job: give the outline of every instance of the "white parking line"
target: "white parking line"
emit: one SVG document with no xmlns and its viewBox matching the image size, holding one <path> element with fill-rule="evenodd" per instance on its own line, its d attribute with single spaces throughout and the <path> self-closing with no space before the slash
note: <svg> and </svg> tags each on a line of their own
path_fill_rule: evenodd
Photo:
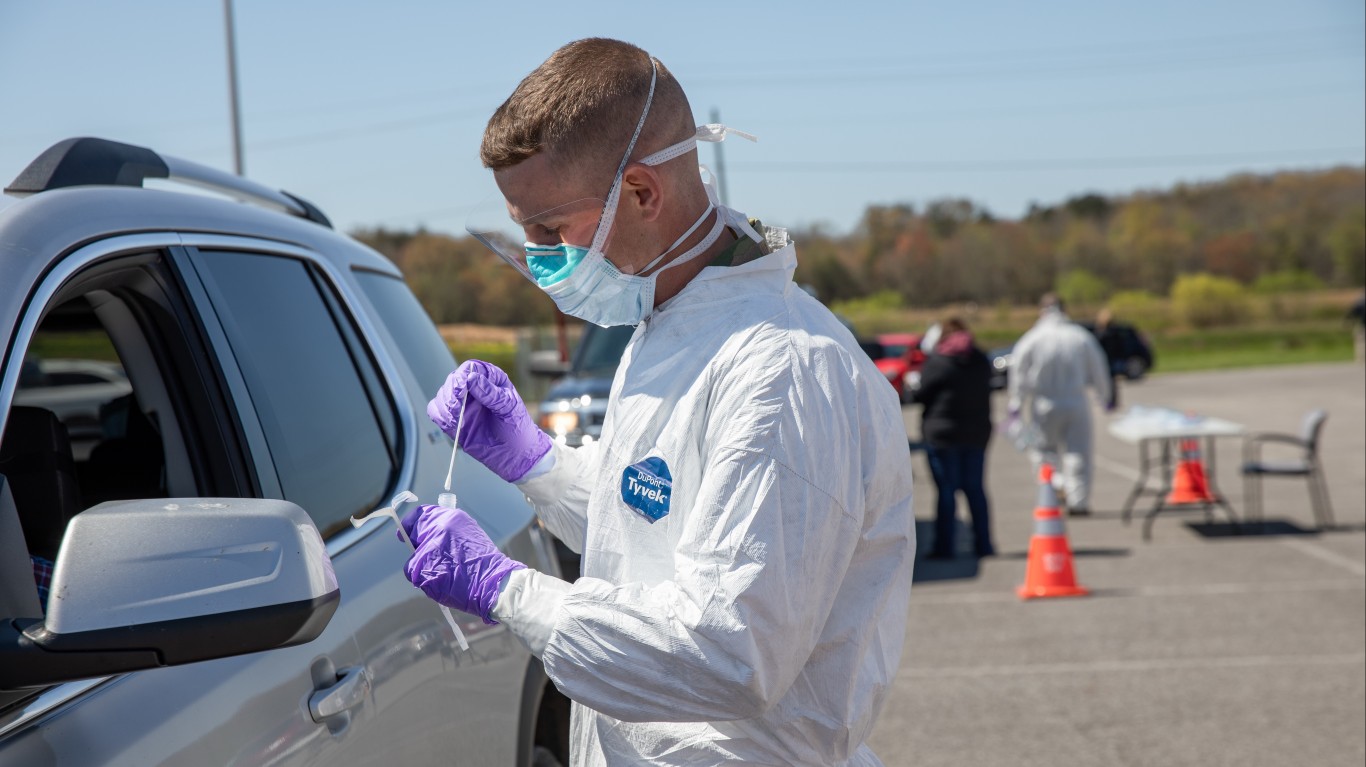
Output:
<svg viewBox="0 0 1366 767">
<path fill-rule="evenodd" d="M 1277 541 L 1281 544 L 1328 563 L 1342 568 L 1358 576 L 1366 577 L 1366 564 L 1357 561 L 1310 542 L 1291 538 L 1284 538 Z M 1141 476 L 1138 471 L 1122 463 L 1097 455 L 1092 459 L 1095 465 L 1132 482 L 1137 482 Z"/>
<path fill-rule="evenodd" d="M 1188 584 L 1131 588 L 1094 589 L 1097 597 L 1140 597 L 1217 595 L 1271 593 L 1294 593 L 1336 591 L 1359 591 L 1366 588 L 1366 582 L 1354 579 L 1336 579 L 1330 580 L 1251 583 Z M 1003 603 L 1020 601 L 1013 592 L 980 592 L 937 594 L 919 593 L 913 590 L 911 605 L 949 605 Z"/>
<path fill-rule="evenodd" d="M 1279 541 L 1283 545 L 1296 550 L 1330 564 L 1343 568 L 1356 575 L 1366 577 L 1366 564 L 1357 561 L 1310 542 L 1291 538 L 1286 538 Z"/>
<path fill-rule="evenodd" d="M 1026 675 L 1156 671 L 1192 669 L 1263 668 L 1291 666 L 1314 666 L 1355 665 L 1366 663 L 1366 653 L 1336 654 L 1296 656 L 1262 656 L 1154 659 L 1144 660 L 1106 660 L 1072 663 L 1030 664 L 909 669 L 902 671 L 901 675 L 921 679 L 950 678 L 977 678 L 995 676 L 1022 676 Z"/>
</svg>

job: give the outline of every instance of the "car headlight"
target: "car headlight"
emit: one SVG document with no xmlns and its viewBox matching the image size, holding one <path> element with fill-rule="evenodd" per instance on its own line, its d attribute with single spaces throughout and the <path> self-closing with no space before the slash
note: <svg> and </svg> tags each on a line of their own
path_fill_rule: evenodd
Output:
<svg viewBox="0 0 1366 767">
<path fill-rule="evenodd" d="M 998 357 L 993 360 L 993 367 L 997 370 L 1003 370 L 1007 368 L 1011 359 L 1005 355 L 1001 357 Z"/>
<path fill-rule="evenodd" d="M 576 430 L 579 424 L 579 415 L 575 411 L 553 411 L 542 414 L 540 421 L 540 427 L 551 434 L 560 435 L 568 434 Z"/>
</svg>

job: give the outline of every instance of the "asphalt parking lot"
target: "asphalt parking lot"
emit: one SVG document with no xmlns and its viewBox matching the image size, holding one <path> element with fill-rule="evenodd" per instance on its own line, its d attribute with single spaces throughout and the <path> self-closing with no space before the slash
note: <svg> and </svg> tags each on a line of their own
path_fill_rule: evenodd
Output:
<svg viewBox="0 0 1366 767">
<path fill-rule="evenodd" d="M 906 655 L 870 743 L 887 765 L 1240 765 L 1362 765 L 1366 758 L 1366 377 L 1358 363 L 1157 376 L 1122 389 L 1123 405 L 1167 406 L 1235 421 L 1254 431 L 1296 432 L 1304 413 L 1318 407 L 1329 411 L 1322 449 L 1337 529 L 1317 532 L 1304 480 L 1284 479 L 1266 482 L 1266 525 L 1259 534 L 1234 534 L 1219 516 L 1208 526 L 1202 513 L 1165 513 L 1156 520 L 1152 542 L 1143 542 L 1139 520 L 1124 526 L 1118 513 L 1136 476 L 1137 448 L 1107 435 L 1105 415 L 1097 412 L 1097 462 L 1092 517 L 1066 520 L 1079 581 L 1094 592 L 1089 597 L 1019 602 L 1013 590 L 1023 579 L 1035 492 L 1027 459 L 1001 440 L 993 440 L 988 469 L 997 558 L 917 563 Z M 1240 474 L 1241 440 L 1220 439 L 1216 479 L 1237 513 L 1246 511 Z M 922 551 L 928 543 L 935 492 L 922 456 L 913 456 Z M 909 434 L 918 434 L 918 409 L 905 409 Z"/>
</svg>

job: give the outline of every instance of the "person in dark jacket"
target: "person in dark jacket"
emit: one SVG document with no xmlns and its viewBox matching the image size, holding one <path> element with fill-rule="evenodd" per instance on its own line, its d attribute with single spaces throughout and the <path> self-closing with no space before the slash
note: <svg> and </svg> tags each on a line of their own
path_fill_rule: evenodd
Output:
<svg viewBox="0 0 1366 767">
<path fill-rule="evenodd" d="M 926 445 L 928 460 L 938 492 L 934 543 L 928 559 L 949 559 L 955 556 L 955 524 L 957 493 L 961 490 L 967 502 L 972 521 L 975 554 L 979 557 L 993 556 L 994 550 L 990 529 L 989 505 L 984 485 L 986 448 L 992 433 L 990 414 L 990 381 L 992 370 L 987 357 L 976 345 L 966 325 L 956 317 L 942 323 L 943 333 L 921 370 L 919 386 L 913 393 L 913 400 L 923 405 L 922 438 Z"/>
<path fill-rule="evenodd" d="M 1103 309 L 1095 316 L 1094 333 L 1105 355 L 1111 374 L 1111 388 L 1107 408 L 1113 410 L 1119 406 L 1119 376 L 1117 371 L 1122 369 L 1124 359 L 1128 352 L 1125 337 L 1118 323 L 1114 321 L 1112 312 L 1108 309 Z"/>
</svg>

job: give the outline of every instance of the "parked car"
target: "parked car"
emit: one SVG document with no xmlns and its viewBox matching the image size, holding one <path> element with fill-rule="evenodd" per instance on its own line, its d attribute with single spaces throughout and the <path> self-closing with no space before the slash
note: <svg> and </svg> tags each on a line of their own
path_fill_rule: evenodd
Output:
<svg viewBox="0 0 1366 767">
<path fill-rule="evenodd" d="M 901 401 L 905 403 L 909 401 L 911 391 L 915 388 L 917 376 L 924 363 L 926 355 L 921 346 L 925 335 L 914 333 L 894 333 L 877 335 L 872 345 L 865 343 L 864 347 L 870 354 L 878 368 L 897 392 Z"/>
<path fill-rule="evenodd" d="M 584 326 L 580 340 L 562 376 L 555 381 L 537 408 L 538 423 L 556 442 L 573 447 L 592 442 L 600 437 L 612 382 L 624 352 L 635 330 L 634 326 L 617 326 L 605 328 L 589 323 Z"/>
<path fill-rule="evenodd" d="M 1152 369 L 1155 359 L 1151 346 L 1144 335 L 1131 326 L 1115 323 L 1110 326 L 1117 340 L 1117 355 L 1109 358 L 1112 375 L 1124 377 L 1132 381 L 1140 380 Z M 1007 388 L 1011 356 L 1014 344 L 992 350 L 987 354 L 992 366 L 991 388 L 998 390 Z M 1096 332 L 1093 323 L 1077 323 L 1092 333 Z"/>
<path fill-rule="evenodd" d="M 1008 387 L 1009 366 L 1014 345 L 993 349 L 987 353 L 992 369 L 990 385 L 993 390 L 1002 390 Z"/>
<path fill-rule="evenodd" d="M 107 414 L 112 403 L 130 394 L 132 389 L 120 364 L 104 360 L 50 358 L 45 359 L 31 357 L 24 361 L 17 389 L 11 404 L 44 408 L 52 412 L 68 431 L 76 461 L 85 460 L 103 435 L 102 410 Z"/>
<path fill-rule="evenodd" d="M 1122 376 L 1131 381 L 1141 380 L 1154 366 L 1154 356 L 1151 345 L 1143 334 L 1131 325 L 1115 322 L 1111 322 L 1108 328 L 1110 347 L 1107 352 L 1113 375 Z M 1080 324 L 1099 338 L 1094 323 L 1082 322 Z M 1106 344 L 1106 339 L 1101 338 L 1103 348 Z"/>
<path fill-rule="evenodd" d="M 350 524 L 405 489 L 433 501 L 445 478 L 452 443 L 425 417 L 425 404 L 456 363 L 393 263 L 333 229 L 318 208 L 293 195 L 145 149 L 96 139 L 73 139 L 53 146 L 19 174 L 0 198 L 0 595 L 0 765 L 372 765 L 381 763 L 511 765 L 567 761 L 568 706 L 536 661 L 504 627 L 460 616 L 471 650 L 460 650 L 437 605 L 408 583 L 401 570 L 410 552 L 385 521 Z M 550 542 L 520 492 L 462 454 L 454 472 L 461 503 L 510 556 L 548 572 L 558 572 Z M 125 377 L 86 384 L 82 407 L 99 414 L 92 446 L 81 453 L 71 448 L 76 429 L 62 423 L 59 375 L 96 371 L 111 349 Z M 52 596 L 44 606 L 34 585 L 37 560 L 55 560 Z M 147 177 L 208 187 L 221 197 L 142 187 Z"/>
</svg>

